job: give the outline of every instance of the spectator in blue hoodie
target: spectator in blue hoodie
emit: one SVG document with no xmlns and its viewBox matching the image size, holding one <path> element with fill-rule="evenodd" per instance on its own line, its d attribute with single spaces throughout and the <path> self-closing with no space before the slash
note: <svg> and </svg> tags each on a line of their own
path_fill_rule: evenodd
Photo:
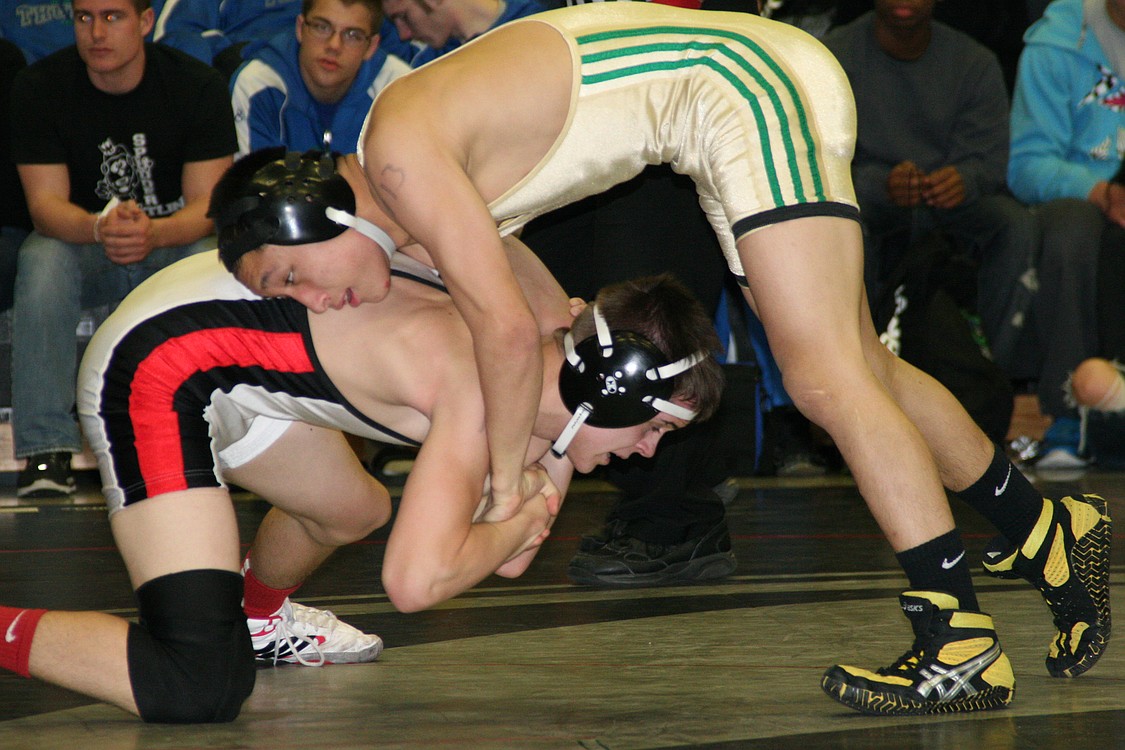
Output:
<svg viewBox="0 0 1125 750">
<path fill-rule="evenodd" d="M 329 148 L 344 153 L 355 151 L 361 126 L 376 94 L 389 82 L 409 71 L 408 65 L 378 48 L 381 14 L 378 0 L 305 0 L 295 28 L 259 42 L 252 42 L 243 49 L 244 62 L 231 80 L 232 103 L 235 114 L 240 156 L 263 147 L 282 146 L 298 151 Z"/>
<path fill-rule="evenodd" d="M 1119 256 L 1125 222 L 1125 188 L 1114 184 L 1125 150 L 1125 0 L 1056 0 L 1028 31 L 1019 64 L 1011 114 L 1011 149 L 1007 180 L 1016 198 L 1034 207 L 1043 231 L 1035 321 L 1043 360 L 1039 380 L 1040 408 L 1054 420 L 1046 433 L 1038 464 L 1040 468 L 1078 469 L 1085 465 L 1081 418 L 1065 387 L 1070 373 L 1082 360 L 1102 353 L 1117 356 L 1099 337 L 1097 305 L 1106 284 L 1111 292 L 1121 289 L 1121 278 L 1099 266 L 1099 249 L 1104 263 Z"/>
<path fill-rule="evenodd" d="M 410 55 L 409 64 L 415 68 L 455 49 L 474 37 L 508 22 L 545 10 L 545 6 L 537 0 L 383 0 L 383 10 L 395 33 L 384 40 L 384 48 L 393 53 Z M 421 44 L 421 50 L 411 54 L 403 43 Z"/>
</svg>

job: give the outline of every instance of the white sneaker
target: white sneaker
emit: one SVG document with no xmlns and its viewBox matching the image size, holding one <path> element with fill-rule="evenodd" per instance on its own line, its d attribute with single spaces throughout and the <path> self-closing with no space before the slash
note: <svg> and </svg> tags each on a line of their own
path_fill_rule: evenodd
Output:
<svg viewBox="0 0 1125 750">
<path fill-rule="evenodd" d="M 1055 447 L 1050 449 L 1035 462 L 1035 469 L 1040 470 L 1054 471 L 1059 470 L 1074 470 L 1083 469 L 1088 466 L 1088 461 L 1081 457 L 1070 447 Z"/>
<path fill-rule="evenodd" d="M 267 618 L 247 618 L 257 661 L 268 663 L 294 663 L 306 666 L 320 666 L 333 663 L 358 663 L 375 661 L 382 651 L 383 643 L 379 636 L 365 633 L 339 620 L 333 613 L 292 602 L 287 598 L 279 610 Z"/>
</svg>

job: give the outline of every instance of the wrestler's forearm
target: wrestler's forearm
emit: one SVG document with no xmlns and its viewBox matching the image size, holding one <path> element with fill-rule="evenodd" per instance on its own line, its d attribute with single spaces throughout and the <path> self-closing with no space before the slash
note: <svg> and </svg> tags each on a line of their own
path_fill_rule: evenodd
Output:
<svg viewBox="0 0 1125 750">
<path fill-rule="evenodd" d="M 418 538 L 392 537 L 388 545 L 383 572 L 384 587 L 393 604 L 401 611 L 408 612 L 424 610 L 460 594 L 477 584 L 504 564 L 539 542 L 552 517 L 543 498 L 539 497 L 525 503 L 514 517 L 504 521 L 471 523 L 450 534 Z"/>
<path fill-rule="evenodd" d="M 539 258 L 520 240 L 512 235 L 502 239 L 510 263 L 524 295 L 539 325 L 540 334 L 548 334 L 559 328 L 568 328 L 572 322 L 570 312 L 569 297 L 555 278 Z"/>
<path fill-rule="evenodd" d="M 538 334 L 533 319 L 528 316 L 531 326 L 518 329 L 511 327 L 499 334 L 493 329 L 474 339 L 474 352 L 480 379 L 485 408 L 485 430 L 488 443 L 492 502 L 503 515 L 514 513 L 522 499 L 519 489 L 532 429 L 539 405 L 543 366 Z"/>
</svg>

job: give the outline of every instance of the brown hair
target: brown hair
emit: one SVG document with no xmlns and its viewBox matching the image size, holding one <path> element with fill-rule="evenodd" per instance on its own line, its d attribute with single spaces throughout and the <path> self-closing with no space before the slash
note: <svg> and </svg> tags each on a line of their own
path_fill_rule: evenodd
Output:
<svg viewBox="0 0 1125 750">
<path fill-rule="evenodd" d="M 384 15 L 381 0 L 339 0 L 343 5 L 348 6 L 358 4 L 363 6 L 370 12 L 371 18 L 371 33 L 378 33 L 381 27 Z M 302 0 L 301 15 L 306 16 L 311 12 L 318 0 Z"/>
<path fill-rule="evenodd" d="M 665 274 L 639 278 L 606 286 L 597 293 L 596 302 L 611 330 L 630 331 L 643 336 L 657 346 L 671 362 L 699 351 L 716 352 L 721 347 L 711 319 L 691 292 L 671 274 Z M 707 357 L 700 363 L 675 377 L 673 395 L 690 403 L 698 411 L 697 422 L 710 417 L 718 407 L 723 387 L 722 369 L 714 357 Z M 592 310 L 590 305 L 575 320 L 571 329 L 575 341 L 581 341 L 595 334 Z"/>
</svg>

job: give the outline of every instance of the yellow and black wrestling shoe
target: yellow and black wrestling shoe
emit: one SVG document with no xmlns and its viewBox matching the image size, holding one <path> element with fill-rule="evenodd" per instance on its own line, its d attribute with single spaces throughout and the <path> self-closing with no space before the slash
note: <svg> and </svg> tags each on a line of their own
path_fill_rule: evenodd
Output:
<svg viewBox="0 0 1125 750">
<path fill-rule="evenodd" d="M 1028 538 L 1018 548 L 1002 536 L 992 540 L 985 550 L 984 565 L 987 572 L 999 578 L 1023 578 L 1040 590 L 1052 613 L 1057 631 L 1048 649 L 1046 665 L 1051 676 L 1073 678 L 1090 669 L 1098 660 L 1108 644 L 1111 631 L 1111 617 L 1109 591 L 1109 563 L 1112 534 L 1112 523 L 1105 499 L 1095 495 L 1083 495 L 1054 501 L 1045 499 L 1043 511 Z"/>
<path fill-rule="evenodd" d="M 838 665 L 829 669 L 822 678 L 822 688 L 832 698 L 863 713 L 881 715 L 913 715 L 976 711 L 1003 707 L 1011 701 L 1015 682 L 1010 663 L 1002 651 L 990 616 L 979 612 L 960 610 L 958 600 L 949 594 L 926 591 L 907 591 L 900 596 L 901 605 L 913 628 L 915 639 L 910 649 L 892 665 L 872 671 L 856 667 Z"/>
</svg>

